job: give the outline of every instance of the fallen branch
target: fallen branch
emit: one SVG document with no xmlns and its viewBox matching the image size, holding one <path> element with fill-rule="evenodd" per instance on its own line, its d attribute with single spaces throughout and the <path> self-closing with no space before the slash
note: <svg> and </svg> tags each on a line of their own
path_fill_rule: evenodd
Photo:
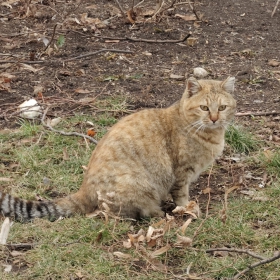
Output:
<svg viewBox="0 0 280 280">
<path fill-rule="evenodd" d="M 136 42 L 156 43 L 180 43 L 186 41 L 191 35 L 191 33 L 190 33 L 183 38 L 184 39 L 174 40 L 154 40 L 150 39 L 134 38 L 128 37 L 118 38 L 110 37 L 106 37 L 95 35 L 93 35 L 94 37 L 103 39 L 112 40 L 126 40 Z"/>
<path fill-rule="evenodd" d="M 274 261 L 280 258 L 280 252 L 275 252 L 274 256 L 270 258 L 267 258 L 255 263 L 250 265 L 245 269 L 236 274 L 232 279 L 233 280 L 239 279 L 240 276 L 246 273 L 252 269 L 261 265 L 263 265 Z"/>
<path fill-rule="evenodd" d="M 47 124 L 46 124 L 44 120 L 48 111 L 49 107 L 49 105 L 45 110 L 43 115 L 41 119 L 41 121 L 42 125 L 52 131 L 63 135 L 70 136 L 77 136 L 85 138 L 96 144 L 98 143 L 98 141 L 91 137 L 87 135 L 76 132 L 66 132 L 59 130 L 54 129 L 53 127 Z"/>
<path fill-rule="evenodd" d="M 249 112 L 240 113 L 236 113 L 235 115 L 236 117 L 245 116 L 264 116 L 275 115 L 279 115 L 280 113 L 280 111 L 268 112 L 253 112 L 249 111 Z"/>
<path fill-rule="evenodd" d="M 207 253 L 214 252 L 222 251 L 231 252 L 241 253 L 249 255 L 253 257 L 261 260 L 265 260 L 266 258 L 262 256 L 256 254 L 256 253 L 249 250 L 246 250 L 234 248 L 211 248 L 206 250 Z"/>
<path fill-rule="evenodd" d="M 271 17 L 273 17 L 275 12 L 276 12 L 276 10 L 279 4 L 280 0 L 277 0 L 276 4 L 271 15 Z"/>
<path fill-rule="evenodd" d="M 112 49 L 101 49 L 95 52 L 91 52 L 83 55 L 78 56 L 68 59 L 64 60 L 63 62 L 73 61 L 74 60 L 87 57 L 103 52 L 107 52 L 124 53 L 133 53 L 133 51 L 126 50 Z"/>
</svg>

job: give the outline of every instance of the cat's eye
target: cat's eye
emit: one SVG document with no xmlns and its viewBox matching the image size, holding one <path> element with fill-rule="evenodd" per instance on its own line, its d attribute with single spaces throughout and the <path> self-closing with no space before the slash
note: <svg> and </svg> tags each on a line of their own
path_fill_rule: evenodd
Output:
<svg viewBox="0 0 280 280">
<path fill-rule="evenodd" d="M 220 105 L 218 109 L 220 111 L 224 111 L 226 109 L 226 105 Z"/>
<path fill-rule="evenodd" d="M 209 111 L 209 108 L 208 107 L 204 105 L 200 105 L 200 108 L 204 111 Z"/>
</svg>

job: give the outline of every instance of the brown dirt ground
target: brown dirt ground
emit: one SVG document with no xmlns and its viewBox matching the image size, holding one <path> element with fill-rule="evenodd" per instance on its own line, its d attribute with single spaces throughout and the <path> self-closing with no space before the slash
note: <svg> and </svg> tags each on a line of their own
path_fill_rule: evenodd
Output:
<svg viewBox="0 0 280 280">
<path fill-rule="evenodd" d="M 203 67 L 210 73 L 208 78 L 223 79 L 230 75 L 237 77 L 236 98 L 238 102 L 238 112 L 275 112 L 280 110 L 280 95 L 279 91 L 280 71 L 279 61 L 280 29 L 280 7 L 272 18 L 271 16 L 275 3 L 267 0 L 215 0 L 211 1 L 197 0 L 194 7 L 201 20 L 184 20 L 179 15 L 195 16 L 187 2 L 178 0 L 173 7 L 151 18 L 149 11 L 154 10 L 156 1 L 144 0 L 136 10 L 136 24 L 125 22 L 118 9 L 115 1 L 82 1 L 78 5 L 77 1 L 33 0 L 28 6 L 24 0 L 15 0 L 0 4 L 0 57 L 0 129 L 17 127 L 17 106 L 25 100 L 34 97 L 43 105 L 51 104 L 50 116 L 68 116 L 80 112 L 94 113 L 94 97 L 105 98 L 109 95 L 125 95 L 132 109 L 136 110 L 147 107 L 165 107 L 179 99 L 184 88 L 184 77 L 191 77 L 194 67 Z M 256 177 L 263 177 L 263 171 L 236 164 L 232 168 L 232 164 L 223 159 L 221 171 L 212 173 L 211 184 L 217 187 L 217 194 L 224 192 L 224 187 L 233 185 L 247 172 L 257 172 Z M 253 119 L 249 117 L 239 117 L 238 121 L 243 123 L 264 140 L 269 141 L 272 135 L 280 136 L 279 114 L 260 116 Z M 188 45 L 186 41 L 178 43 L 140 42 L 124 38 L 159 40 L 180 40 L 190 32 L 197 40 L 193 46 Z M 72 58 L 102 49 L 114 49 L 131 51 L 131 54 L 106 51 L 93 55 L 68 61 Z M 198 183 L 193 194 L 197 195 L 199 190 L 207 186 L 207 174 Z M 131 8 L 132 1 L 119 0 L 125 12 Z M 53 38 L 49 51 L 45 52 L 44 40 Z M 65 42 L 60 48 L 57 43 L 60 34 L 64 36 Z M 35 86 L 43 86 L 43 93 L 34 93 Z M 3 72 L 14 75 L 13 79 L 3 78 Z M 275 59 L 275 66 L 270 66 L 271 59 Z M 172 74 L 182 77 L 171 78 Z M 165 1 L 170 5 L 172 1 Z"/>
</svg>

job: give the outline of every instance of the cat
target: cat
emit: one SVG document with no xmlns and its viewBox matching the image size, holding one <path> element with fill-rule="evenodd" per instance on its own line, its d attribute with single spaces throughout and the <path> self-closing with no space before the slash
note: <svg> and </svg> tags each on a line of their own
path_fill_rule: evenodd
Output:
<svg viewBox="0 0 280 280">
<path fill-rule="evenodd" d="M 189 200 L 189 185 L 198 178 L 199 174 L 212 164 L 217 157 L 221 155 L 224 147 L 224 136 L 226 128 L 235 115 L 236 107 L 236 102 L 233 96 L 235 77 L 230 77 L 223 81 L 211 80 L 197 80 L 192 77 L 187 80 L 186 88 L 180 100 L 167 108 L 142 110 L 125 117 L 112 127 L 98 143 L 91 156 L 81 188 L 77 192 L 66 197 L 50 201 L 25 201 L 0 191 L 0 210 L 4 216 L 11 216 L 20 221 L 27 221 L 37 217 L 46 217 L 52 220 L 62 216 L 67 217 L 76 213 L 87 214 L 99 209 L 105 209 L 115 215 L 136 219 L 159 216 L 163 217 L 162 203 L 170 193 L 176 205 L 185 206 Z"/>
</svg>

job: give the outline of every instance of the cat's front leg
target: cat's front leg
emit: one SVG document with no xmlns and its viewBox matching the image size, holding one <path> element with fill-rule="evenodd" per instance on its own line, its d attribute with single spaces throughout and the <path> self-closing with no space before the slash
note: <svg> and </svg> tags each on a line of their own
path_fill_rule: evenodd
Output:
<svg viewBox="0 0 280 280">
<path fill-rule="evenodd" d="M 188 205 L 189 201 L 189 184 L 185 183 L 178 183 L 172 187 L 171 193 L 173 200 L 176 204 L 178 206 L 184 206 Z"/>
</svg>

